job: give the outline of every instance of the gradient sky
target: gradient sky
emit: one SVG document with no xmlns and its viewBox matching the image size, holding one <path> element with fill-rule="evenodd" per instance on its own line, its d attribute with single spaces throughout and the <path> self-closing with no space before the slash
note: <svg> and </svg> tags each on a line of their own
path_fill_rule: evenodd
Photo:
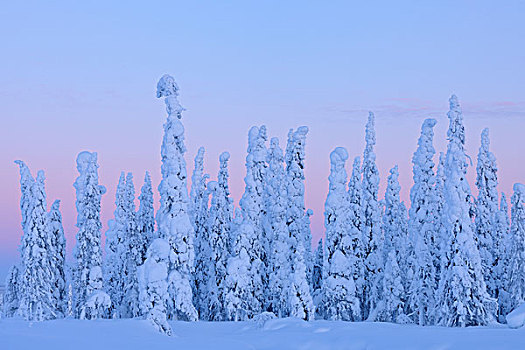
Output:
<svg viewBox="0 0 525 350">
<path fill-rule="evenodd" d="M 253 125 L 267 124 L 269 136 L 279 136 L 283 147 L 288 129 L 306 124 L 311 129 L 307 139 L 306 202 L 314 211 L 312 230 L 315 241 L 324 234 L 323 207 L 328 185 L 329 153 L 335 146 L 346 146 L 351 157 L 362 154 L 367 110 L 376 112 L 377 160 L 381 178 L 380 198 L 383 194 L 388 168 L 399 163 L 403 199 L 407 200 L 411 179 L 411 156 L 415 150 L 422 121 L 430 115 L 438 120 L 435 145 L 438 151 L 444 150 L 449 95 L 457 93 L 464 111 L 467 134 L 467 150 L 475 164 L 481 129 L 489 127 L 493 151 L 498 159 L 500 190 L 510 193 L 513 182 L 525 182 L 525 148 L 523 138 L 525 127 L 525 21 L 525 1 L 358 2 L 340 1 L 220 1 L 140 1 L 24 2 L 9 1 L 0 6 L 0 119 L 0 279 L 4 280 L 8 266 L 19 260 L 20 222 L 18 169 L 13 162 L 16 158 L 26 161 L 32 171 L 46 170 L 48 207 L 56 197 L 61 199 L 69 255 L 74 244 L 75 229 L 74 188 L 76 155 L 83 150 L 98 151 L 101 183 L 109 189 L 102 201 L 104 228 L 114 209 L 114 194 L 120 171 L 133 171 L 137 193 L 146 170 L 150 170 L 156 188 L 160 180 L 160 146 L 165 116 L 164 103 L 155 98 L 156 82 L 163 73 L 173 74 L 181 89 L 180 101 L 187 109 L 182 120 L 186 128 L 188 173 L 193 170 L 193 158 L 199 146 L 206 147 L 206 171 L 216 177 L 219 153 L 227 149 L 230 153 L 231 186 L 236 205 L 244 189 L 244 164 L 248 128 Z M 469 180 L 474 193 L 475 168 L 469 168 Z"/>
</svg>

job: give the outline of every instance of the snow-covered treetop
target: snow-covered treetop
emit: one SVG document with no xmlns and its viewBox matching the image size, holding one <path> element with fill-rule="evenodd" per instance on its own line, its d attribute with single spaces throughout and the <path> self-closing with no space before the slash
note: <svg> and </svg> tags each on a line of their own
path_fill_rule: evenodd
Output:
<svg viewBox="0 0 525 350">
<path fill-rule="evenodd" d="M 228 161 L 230 159 L 230 155 L 229 152 L 225 152 L 227 151 L 220 153 L 219 159 L 220 163 L 224 163 Z"/>
<path fill-rule="evenodd" d="M 525 199 L 525 185 L 524 185 L 520 183 L 515 183 L 513 186 L 513 191 L 521 198 Z"/>
<path fill-rule="evenodd" d="M 463 146 L 465 142 L 465 133 L 464 129 L 462 112 L 460 106 L 458 99 L 456 95 L 452 95 L 449 100 L 450 109 L 447 115 L 450 121 L 449 128 L 447 132 L 447 136 L 449 140 L 456 138 L 460 141 Z"/>
<path fill-rule="evenodd" d="M 489 138 L 489 130 L 488 128 L 484 128 L 481 135 L 481 147 L 484 151 L 489 152 L 490 141 Z"/>
<path fill-rule="evenodd" d="M 180 104 L 177 98 L 179 94 L 179 88 L 172 76 L 166 74 L 162 76 L 157 85 L 157 98 L 165 97 L 166 110 L 169 116 L 176 115 L 180 119 L 182 115 L 181 114 L 184 109 Z"/>
<path fill-rule="evenodd" d="M 367 150 L 371 150 L 375 144 L 376 143 L 375 128 L 375 117 L 374 113 L 370 111 L 369 113 L 368 120 L 366 125 L 365 136 L 366 146 Z"/>
<path fill-rule="evenodd" d="M 51 207 L 51 210 L 49 211 L 55 212 L 59 211 L 60 203 L 61 201 L 57 199 L 57 200 L 54 201 Z"/>
</svg>

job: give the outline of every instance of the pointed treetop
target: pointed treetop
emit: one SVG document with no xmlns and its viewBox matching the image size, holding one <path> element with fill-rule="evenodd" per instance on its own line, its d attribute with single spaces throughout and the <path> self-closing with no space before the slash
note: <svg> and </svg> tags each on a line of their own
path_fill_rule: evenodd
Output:
<svg viewBox="0 0 525 350">
<path fill-rule="evenodd" d="M 39 170 L 37 174 L 36 181 L 38 183 L 43 183 L 45 180 L 45 174 L 43 170 Z"/>
<path fill-rule="evenodd" d="M 449 100 L 450 110 L 457 111 L 459 111 L 460 107 L 458 99 L 456 95 L 454 93 L 450 98 Z"/>
<path fill-rule="evenodd" d="M 157 85 L 157 98 L 165 97 L 166 110 L 169 116 L 176 115 L 179 120 L 181 117 L 181 112 L 185 110 L 180 104 L 177 98 L 179 94 L 179 88 L 172 76 L 166 74 L 162 76 Z"/>
<path fill-rule="evenodd" d="M 484 128 L 481 135 L 481 147 L 484 151 L 488 152 L 490 143 L 489 136 L 489 130 L 488 128 Z"/>
<path fill-rule="evenodd" d="M 452 95 L 449 100 L 450 108 L 449 112 L 447 114 L 450 121 L 449 128 L 447 132 L 447 136 L 449 140 L 458 139 L 463 146 L 465 142 L 465 134 L 463 122 L 463 118 L 461 108 L 456 95 Z"/>
<path fill-rule="evenodd" d="M 370 111 L 369 113 L 368 120 L 366 126 L 365 138 L 367 146 L 368 147 L 375 145 L 376 141 L 374 127 L 375 129 L 375 117 L 374 113 Z"/>
<path fill-rule="evenodd" d="M 60 203 L 60 199 L 59 201 L 58 199 L 54 201 L 51 207 L 51 211 L 58 211 L 59 209 Z"/>
<path fill-rule="evenodd" d="M 513 186 L 513 188 L 514 192 L 518 194 L 520 197 L 525 198 L 525 185 L 524 185 L 520 183 L 515 183 Z"/>
<path fill-rule="evenodd" d="M 146 171 L 145 173 L 144 182 L 148 184 L 151 184 L 151 177 L 149 171 Z"/>
</svg>

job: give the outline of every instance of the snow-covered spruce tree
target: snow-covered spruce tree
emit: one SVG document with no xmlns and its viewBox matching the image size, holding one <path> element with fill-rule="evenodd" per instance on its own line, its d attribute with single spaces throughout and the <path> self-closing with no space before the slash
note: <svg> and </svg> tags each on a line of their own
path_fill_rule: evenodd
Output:
<svg viewBox="0 0 525 350">
<path fill-rule="evenodd" d="M 126 230 L 128 218 L 127 207 L 126 184 L 125 172 L 121 172 L 115 195 L 115 203 L 114 220 L 108 223 L 109 229 L 106 233 L 106 257 L 104 265 L 105 289 L 112 301 L 118 317 L 123 317 L 122 306 L 125 290 L 124 285 L 125 273 L 124 268 L 126 256 L 128 252 L 126 245 Z"/>
<path fill-rule="evenodd" d="M 457 99 L 454 94 L 450 99 L 450 108 L 448 115 L 450 122 L 447 134 L 449 143 L 447 149 L 444 169 L 446 178 L 444 191 L 443 226 L 444 251 L 440 282 L 436 301 L 438 324 L 445 326 L 456 326 L 463 327 L 468 326 L 485 325 L 492 321 L 496 309 L 494 300 L 488 295 L 484 281 L 480 256 L 474 237 L 474 229 L 470 214 L 470 189 L 466 178 L 467 166 L 467 157 L 464 150 L 465 136 L 462 113 Z"/>
<path fill-rule="evenodd" d="M 249 130 L 248 145 L 248 153 L 246 159 L 245 191 L 239 203 L 241 208 L 243 221 L 236 235 L 247 234 L 246 238 L 249 245 L 245 248 L 250 260 L 250 279 L 252 284 L 251 291 L 255 299 L 250 299 L 256 303 L 249 303 L 248 307 L 252 308 L 248 313 L 252 315 L 261 312 L 266 300 L 266 295 L 265 285 L 267 285 L 266 256 L 266 251 L 267 242 L 263 228 L 263 219 L 266 214 L 266 210 L 263 200 L 263 183 L 266 171 L 266 165 L 265 161 L 266 151 L 265 142 L 267 138 L 265 126 L 258 127 L 254 126 Z"/>
<path fill-rule="evenodd" d="M 322 294 L 323 276 L 324 254 L 323 243 L 322 239 L 320 239 L 317 246 L 313 267 L 312 274 L 312 296 L 315 308 L 316 308 L 316 315 L 319 317 L 324 318 L 324 312 L 322 309 Z"/>
<path fill-rule="evenodd" d="M 29 236 L 26 229 L 26 225 L 32 210 L 32 206 L 33 204 L 31 191 L 35 180 L 34 179 L 28 167 L 23 161 L 18 160 L 14 162 L 19 166 L 20 176 L 20 185 L 21 191 L 20 206 L 22 219 L 21 224 L 23 232 L 19 249 L 22 257 L 26 247 L 28 243 L 27 240 Z M 19 269 L 21 273 L 24 268 L 22 264 Z M 22 263 L 23 265 L 23 258 Z"/>
<path fill-rule="evenodd" d="M 125 185 L 127 221 L 125 240 L 125 248 L 127 252 L 124 257 L 125 261 L 124 268 L 124 301 L 122 306 L 124 311 L 122 315 L 125 317 L 135 317 L 140 315 L 141 311 L 139 305 L 139 291 L 137 269 L 142 263 L 141 250 L 141 242 L 142 238 L 139 234 L 136 221 L 135 202 L 135 192 L 132 173 L 128 173 L 126 177 L 126 187 Z"/>
<path fill-rule="evenodd" d="M 204 155 L 205 151 L 204 147 L 200 147 L 194 159 L 194 168 L 192 176 L 192 182 L 190 194 L 191 210 L 191 218 L 195 233 L 194 245 L 195 259 L 195 274 L 193 284 L 194 304 L 198 312 L 200 319 L 208 320 L 208 316 L 207 297 L 208 297 L 207 288 L 210 252 L 207 222 L 208 214 L 209 197 L 210 193 L 207 189 L 206 182 L 210 175 L 204 173 Z"/>
<path fill-rule="evenodd" d="M 476 238 L 481 259 L 483 273 L 488 292 L 491 297 L 496 298 L 497 294 L 496 290 L 497 286 L 496 276 L 494 270 L 495 262 L 497 258 L 495 249 L 495 238 L 493 229 L 494 225 L 494 221 L 498 210 L 497 171 L 496 160 L 493 154 L 489 149 L 489 131 L 486 127 L 482 132 L 481 137 L 481 145 L 477 159 L 477 172 L 476 185 L 478 189 L 478 196 L 476 202 L 476 213 L 475 220 Z"/>
<path fill-rule="evenodd" d="M 348 220 L 349 207 L 348 194 L 346 190 L 347 175 L 344 167 L 349 155 L 344 147 L 337 147 L 330 155 L 331 170 L 329 178 L 329 192 L 325 204 L 326 252 L 323 275 L 323 304 L 322 309 L 326 318 L 332 320 L 354 321 L 360 319 L 360 309 L 359 300 L 357 296 L 354 278 L 354 271 L 356 257 L 353 253 L 351 236 L 348 229 L 349 225 Z"/>
<path fill-rule="evenodd" d="M 407 298 L 406 290 L 408 274 L 408 266 L 407 262 L 408 250 L 408 230 L 406 209 L 404 205 L 400 200 L 400 190 L 398 165 L 396 165 L 390 171 L 385 197 L 385 212 L 383 216 L 384 243 L 383 250 L 385 264 L 383 276 L 383 286 L 381 307 L 377 316 L 377 320 L 388 322 L 403 322 L 406 317 L 404 313 L 405 305 Z"/>
<path fill-rule="evenodd" d="M 212 321 L 221 321 L 226 319 L 225 301 L 227 290 L 226 283 L 228 258 L 230 257 L 231 243 L 231 237 L 230 233 L 233 216 L 233 201 L 230 197 L 228 182 L 228 173 L 227 164 L 230 157 L 229 152 L 222 152 L 219 158 L 220 164 L 220 168 L 218 176 L 218 182 L 211 181 L 208 185 L 209 189 L 212 195 L 208 221 L 208 231 L 210 250 L 210 260 L 208 266 L 210 270 L 209 275 L 207 292 L 208 296 L 208 319 Z"/>
<path fill-rule="evenodd" d="M 516 182 L 513 187 L 514 192 L 511 198 L 511 222 L 510 231 L 511 239 L 510 256 L 508 276 L 509 280 L 508 285 L 508 291 L 510 295 L 510 306 L 509 311 L 525 302 L 525 214 L 525 185 Z"/>
<path fill-rule="evenodd" d="M 362 168 L 362 173 L 361 226 L 364 248 L 364 262 L 365 266 L 363 291 L 364 299 L 362 307 L 363 319 L 375 319 L 374 313 L 378 303 L 381 298 L 382 285 L 381 276 L 383 268 L 383 256 L 381 251 L 382 243 L 381 218 L 381 208 L 378 199 L 379 176 L 376 164 L 376 156 L 374 152 L 374 147 L 376 140 L 374 127 L 375 123 L 375 119 L 374 114 L 370 111 L 366 127 L 365 136 L 366 144 L 364 152 Z"/>
<path fill-rule="evenodd" d="M 168 293 L 168 272 L 170 261 L 171 248 L 166 240 L 157 238 L 149 246 L 144 264 L 139 267 L 140 303 L 142 312 L 158 331 L 167 335 L 171 335 L 172 331 L 167 321 L 167 307 L 170 297 Z"/>
<path fill-rule="evenodd" d="M 358 156 L 354 158 L 351 175 L 349 180 L 348 189 L 349 210 L 348 213 L 348 229 L 352 242 L 352 251 L 355 258 L 355 264 L 354 279 L 356 287 L 356 293 L 359 299 L 361 312 L 360 320 L 364 320 L 363 307 L 366 298 L 364 286 L 365 256 L 365 248 L 361 226 L 361 220 L 362 212 L 361 208 L 362 194 L 362 178 L 360 157 Z"/>
<path fill-rule="evenodd" d="M 496 258 L 494 267 L 493 268 L 495 276 L 496 286 L 496 296 L 498 300 L 498 320 L 501 322 L 506 322 L 505 317 L 511 310 L 512 303 L 508 291 L 509 271 L 510 259 L 511 255 L 509 251 L 512 247 L 512 243 L 510 233 L 510 223 L 508 213 L 508 206 L 505 194 L 501 192 L 501 197 L 500 206 L 495 218 L 493 230 L 494 230 L 494 248 Z"/>
<path fill-rule="evenodd" d="M 53 302 L 57 315 L 62 316 L 66 315 L 67 311 L 67 301 L 65 265 L 66 244 L 60 209 L 60 200 L 55 200 L 48 214 L 48 220 L 50 240 L 51 245 L 49 250 L 50 264 L 53 276 L 52 283 L 52 292 Z"/>
<path fill-rule="evenodd" d="M 5 284 L 6 288 L 5 292 L 3 296 L 3 313 L 4 317 L 13 317 L 16 313 L 18 309 L 20 296 L 19 294 L 20 290 L 20 273 L 18 268 L 15 264 L 9 269 Z"/>
<path fill-rule="evenodd" d="M 434 160 L 435 150 L 433 146 L 433 129 L 436 124 L 436 119 L 426 119 L 422 126 L 417 149 L 412 158 L 414 184 L 410 191 L 411 206 L 409 212 L 409 234 L 413 247 L 410 251 L 410 272 L 412 276 L 410 285 L 405 285 L 408 292 L 408 305 L 407 309 L 411 313 L 413 321 L 420 325 L 428 325 L 433 323 L 433 313 L 435 305 L 435 292 L 437 288 L 440 259 L 439 233 L 438 199 L 436 195 L 436 178 L 434 174 Z M 409 274 L 408 269 L 404 274 Z"/>
<path fill-rule="evenodd" d="M 156 238 L 155 233 L 155 224 L 153 200 L 153 194 L 150 173 L 146 172 L 143 185 L 141 188 L 141 192 L 139 196 L 139 208 L 136 214 L 136 221 L 138 233 L 140 240 L 139 244 L 141 263 L 145 262 L 147 250 L 152 241 Z"/>
<path fill-rule="evenodd" d="M 302 319 L 308 321 L 314 319 L 315 314 L 315 310 L 308 281 L 305 258 L 306 255 L 304 245 L 303 238 L 296 236 L 291 236 L 291 264 L 292 268 L 290 278 L 291 276 L 291 281 L 289 293 L 290 316 Z"/>
<path fill-rule="evenodd" d="M 308 283 L 310 284 L 312 275 L 313 261 L 311 245 L 310 216 L 314 213 L 310 210 L 305 211 L 304 187 L 305 175 L 304 177 L 305 159 L 305 143 L 308 130 L 307 126 L 301 126 L 294 132 L 290 132 L 288 136 L 289 138 L 285 155 L 287 183 L 288 204 L 287 213 L 287 223 L 291 238 L 297 237 L 296 242 L 302 241 L 305 256 L 304 261 L 306 268 L 306 274 Z"/>
<path fill-rule="evenodd" d="M 255 234 L 253 227 L 248 221 L 237 213 L 234 222 L 235 231 L 233 232 L 232 251 L 232 255 L 228 260 L 228 270 L 226 278 L 226 294 L 225 299 L 226 319 L 230 321 L 243 321 L 252 317 L 260 311 L 260 303 L 255 294 L 255 285 L 261 284 L 260 276 L 253 272 L 253 263 L 248 252 L 253 246 L 251 240 Z M 253 282 L 252 278 L 259 278 Z"/>
<path fill-rule="evenodd" d="M 39 171 L 36 180 L 31 188 L 31 211 L 27 219 L 26 226 L 27 244 L 22 254 L 22 264 L 23 268 L 20 278 L 20 305 L 18 310 L 18 314 L 28 320 L 33 321 L 39 321 L 56 318 L 57 314 L 53 302 L 52 288 L 53 276 L 52 268 L 49 255 L 51 244 L 48 222 L 46 198 L 44 181 L 45 177 L 43 171 Z"/>
<path fill-rule="evenodd" d="M 73 279 L 74 311 L 75 317 L 79 317 L 83 316 L 82 309 L 87 300 L 96 292 L 97 296 L 102 296 L 102 255 L 100 237 L 101 224 L 100 217 L 100 207 L 101 197 L 106 191 L 105 187 L 98 184 L 98 173 L 97 154 L 85 151 L 77 155 L 77 168 L 79 175 L 74 184 L 76 190 L 77 226 L 79 230 L 76 237 L 77 243 L 74 249 L 73 254 L 75 260 L 75 264 L 73 268 Z M 100 315 L 90 313 L 87 317 L 91 317 L 105 316 L 107 312 Z"/>
<path fill-rule="evenodd" d="M 186 150 L 184 143 L 184 128 L 181 122 L 183 108 L 177 99 L 179 89 L 173 78 L 165 74 L 159 81 L 157 87 L 157 98 L 164 98 L 168 115 L 164 128 L 164 135 L 161 149 L 162 167 L 161 165 L 162 180 L 159 186 L 160 200 L 160 207 L 157 213 L 156 217 L 159 236 L 169 242 L 171 249 L 168 288 L 171 302 L 168 306 L 168 318 L 179 319 L 194 321 L 198 319 L 198 314 L 192 302 L 192 274 L 194 270 L 194 250 L 193 243 L 194 229 L 191 223 L 188 211 L 189 202 L 187 186 L 187 180 L 186 163 L 183 156 Z"/>
<path fill-rule="evenodd" d="M 270 250 L 268 256 L 268 272 L 269 276 L 268 297 L 268 309 L 279 317 L 287 317 L 289 314 L 288 291 L 289 285 L 288 281 L 291 270 L 289 235 L 287 224 L 287 204 L 286 175 L 284 167 L 284 157 L 277 138 L 272 138 L 270 142 L 267 157 L 268 168 L 265 180 L 264 193 L 264 200 L 267 211 L 264 223 L 265 227 L 265 231 L 270 241 Z"/>
</svg>

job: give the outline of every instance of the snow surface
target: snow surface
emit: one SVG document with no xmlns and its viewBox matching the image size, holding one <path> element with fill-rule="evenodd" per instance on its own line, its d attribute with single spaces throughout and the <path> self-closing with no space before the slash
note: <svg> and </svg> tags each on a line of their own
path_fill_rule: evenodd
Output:
<svg viewBox="0 0 525 350">
<path fill-rule="evenodd" d="M 5 350 L 32 349 L 72 350 L 90 349 L 215 349 L 313 349 L 317 350 L 330 349 L 475 349 L 521 349 L 525 343 L 525 328 L 511 329 L 504 326 L 492 327 L 451 328 L 364 322 L 354 323 L 330 321 L 316 321 L 308 322 L 291 318 L 269 320 L 263 323 L 250 321 L 242 322 L 188 322 L 176 321 L 170 322 L 174 334 L 170 337 L 159 333 L 145 320 L 130 319 L 85 321 L 70 319 L 65 319 L 31 323 L 18 319 L 0 319 L 0 349 Z"/>
<path fill-rule="evenodd" d="M 524 326 L 525 324 L 525 303 L 524 303 L 518 307 L 511 312 L 506 316 L 507 323 L 509 327 L 514 328 L 519 328 Z"/>
</svg>

